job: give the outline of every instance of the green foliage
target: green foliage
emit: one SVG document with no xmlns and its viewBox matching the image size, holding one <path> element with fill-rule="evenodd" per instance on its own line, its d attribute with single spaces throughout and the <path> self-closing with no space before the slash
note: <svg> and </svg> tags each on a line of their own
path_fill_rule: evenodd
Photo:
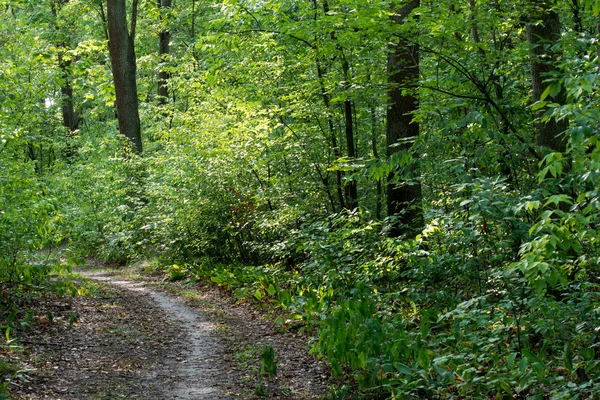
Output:
<svg viewBox="0 0 600 400">
<path fill-rule="evenodd" d="M 275 359 L 275 352 L 272 346 L 265 346 L 262 351 L 260 357 L 261 361 L 260 368 L 260 374 L 264 376 L 267 380 L 269 380 L 276 375 L 277 371 L 277 365 Z"/>
<path fill-rule="evenodd" d="M 7 363 L 1 360 L 0 361 L 0 380 L 3 384 L 0 384 L 0 399 L 6 400 L 10 400 L 7 385 L 8 387 L 8 379 L 14 377 L 19 371 L 19 367 L 15 365 Z"/>
<path fill-rule="evenodd" d="M 55 286 L 49 276 L 87 254 L 120 264 L 150 257 L 166 264 L 167 279 L 204 280 L 228 289 L 240 300 L 282 309 L 281 329 L 303 329 L 319 336 L 312 351 L 327 358 L 334 373 L 353 381 L 342 392 L 397 398 L 597 397 L 600 393 L 597 342 L 600 247 L 598 243 L 600 169 L 597 24 L 599 1 L 556 3 L 553 10 L 561 21 L 561 37 L 543 47 L 553 52 L 553 73 L 542 76 L 547 85 L 535 103 L 531 95 L 531 52 L 526 25 L 541 23 L 522 18 L 544 2 L 424 2 L 404 24 L 391 23 L 389 3 L 352 0 L 320 2 L 269 1 L 179 2 L 162 18 L 155 2 L 142 3 L 136 40 L 139 97 L 145 148 L 144 157 L 133 156 L 116 130 L 114 97 L 103 26 L 95 4 L 72 0 L 53 11 L 47 3 L 16 1 L 1 5 L 0 134 L 0 291 L 5 333 L 28 323 L 27 310 L 43 287 Z M 387 60 L 391 37 L 420 43 L 419 108 L 413 116 L 421 131 L 410 148 L 386 159 Z M 426 226 L 416 237 L 387 237 L 395 218 L 382 211 L 386 184 L 421 183 Z M 564 153 L 538 146 L 535 135 L 540 125 L 567 120 Z M 82 121 L 74 133 L 61 125 L 62 89 L 71 84 L 74 106 Z M 157 32 L 167 29 L 171 32 L 171 54 L 159 61 L 156 51 Z M 169 72 L 167 104 L 157 102 L 156 71 Z M 359 208 L 345 210 L 347 182 L 357 182 Z M 346 122 L 353 122 L 357 158 L 342 157 L 347 153 Z M 71 261 L 41 256 L 46 249 L 63 245 Z M 65 294 L 73 289 L 65 284 L 55 289 Z M 70 65 L 68 72 L 60 68 L 59 57 Z M 344 113 L 349 101 L 353 119 Z M 414 157 L 419 168 L 408 171 Z"/>
</svg>

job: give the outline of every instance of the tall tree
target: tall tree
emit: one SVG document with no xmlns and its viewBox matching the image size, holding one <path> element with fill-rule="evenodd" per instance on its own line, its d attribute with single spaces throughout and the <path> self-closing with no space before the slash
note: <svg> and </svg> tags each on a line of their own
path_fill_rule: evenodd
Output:
<svg viewBox="0 0 600 400">
<path fill-rule="evenodd" d="M 136 62 L 133 37 L 128 31 L 126 17 L 126 9 L 125 0 L 107 0 L 107 18 L 109 38 L 109 47 L 115 90 L 117 115 L 120 133 L 126 136 L 131 142 L 138 154 L 142 154 L 142 145 L 136 79 Z M 132 31 L 135 24 L 132 20 Z"/>
<path fill-rule="evenodd" d="M 168 88 L 167 83 L 168 85 L 169 74 L 165 67 L 166 62 L 168 61 L 169 49 L 169 45 L 171 37 L 170 31 L 165 26 L 165 14 L 169 12 L 172 4 L 172 0 L 158 0 L 158 5 L 161 16 L 161 30 L 159 33 L 159 62 L 158 85 L 159 104 L 166 104 L 169 94 Z"/>
<path fill-rule="evenodd" d="M 315 37 L 315 45 L 314 49 L 316 69 L 320 92 L 327 114 L 327 123 L 329 136 L 330 140 L 329 144 L 333 152 L 335 158 L 339 159 L 341 155 L 333 119 L 330 94 L 326 87 L 326 71 L 319 53 L 320 49 L 318 45 L 319 41 Z M 343 172 L 337 168 L 336 173 L 336 190 L 339 204 L 342 209 L 346 207 L 343 189 Z M 315 24 L 318 21 L 319 5 L 317 0 L 313 0 L 313 17 Z M 325 16 L 329 11 L 328 1 L 324 0 L 322 5 Z M 332 210 L 335 211 L 335 208 L 332 202 Z"/>
<path fill-rule="evenodd" d="M 71 56 L 66 54 L 68 45 L 64 39 L 58 41 L 57 45 L 61 50 L 58 56 L 58 62 L 62 80 L 61 84 L 63 125 L 68 128 L 70 132 L 74 132 L 78 127 L 80 121 L 79 116 L 75 109 L 73 101 L 73 89 L 71 83 Z M 51 11 L 55 21 L 55 28 L 59 37 L 65 35 L 60 32 L 61 27 L 58 21 L 59 13 L 64 5 L 70 0 L 56 0 L 51 3 Z M 70 154 L 72 150 L 70 149 L 68 153 Z"/>
<path fill-rule="evenodd" d="M 71 59 L 66 59 L 62 53 L 59 57 L 59 65 L 62 77 L 63 78 L 61 87 L 62 101 L 62 109 L 63 125 L 71 132 L 77 130 L 80 122 L 80 118 L 78 114 L 75 110 L 73 99 L 73 89 L 70 82 L 71 78 L 70 73 Z"/>
<path fill-rule="evenodd" d="M 414 120 L 413 116 L 419 105 L 418 97 L 416 92 L 419 75 L 419 47 L 414 38 L 403 37 L 396 42 L 391 44 L 387 62 L 389 86 L 388 93 L 390 103 L 387 110 L 387 123 L 386 132 L 387 156 L 389 157 L 400 151 L 411 151 L 412 144 L 419 134 L 419 123 Z M 405 176 L 401 183 L 397 183 L 397 173 L 392 172 L 388 178 L 387 197 L 388 216 L 396 216 L 397 220 L 389 235 L 394 237 L 403 233 L 403 227 L 409 227 L 405 232 L 410 235 L 417 233 L 424 225 L 422 208 L 420 203 L 422 196 L 420 183 L 415 179 L 417 166 L 414 160 L 405 170 L 409 176 Z M 396 24 L 405 24 L 412 11 L 419 6 L 420 0 L 409 0 L 405 5 L 399 8 L 393 3 L 392 8 L 392 22 Z"/>
<path fill-rule="evenodd" d="M 344 100 L 344 110 L 345 132 L 348 160 L 353 161 L 356 156 L 356 150 L 354 127 L 354 116 L 352 102 L 349 97 Z M 357 184 L 355 179 L 351 179 L 345 184 L 346 200 L 346 205 L 349 210 L 358 207 L 358 199 Z M 344 82 L 343 86 L 347 92 L 350 88 L 350 69 L 348 61 L 340 45 L 338 46 L 342 59 L 342 68 L 344 76 Z"/>
<path fill-rule="evenodd" d="M 353 160 L 356 156 L 356 148 L 354 126 L 354 116 L 353 107 L 351 99 L 348 96 L 344 101 L 343 107 L 344 111 L 344 133 L 346 141 L 346 153 L 349 160 Z M 343 88 L 347 93 L 351 87 L 350 78 L 350 66 L 347 58 L 344 52 L 344 49 L 337 39 L 336 32 L 332 30 L 330 36 L 331 41 L 335 43 L 335 47 L 341 60 L 341 64 L 343 75 Z M 344 184 L 345 201 L 340 203 L 342 208 L 353 209 L 358 207 L 358 196 L 356 180 L 351 178 Z M 323 9 L 324 15 L 330 14 L 330 8 L 328 0 L 323 0 Z"/>
<path fill-rule="evenodd" d="M 558 13 L 553 10 L 551 2 L 547 0 L 532 0 L 531 5 L 531 13 L 533 20 L 527 25 L 527 37 L 531 47 L 531 76 L 533 97 L 534 101 L 539 101 L 544 93 L 548 89 L 555 103 L 564 104 L 566 100 L 566 92 L 563 86 L 552 85 L 551 78 L 559 73 L 557 62 L 561 57 L 560 51 L 555 49 L 560 36 L 561 25 Z M 566 140 L 564 133 L 568 126 L 568 121 L 551 118 L 545 122 L 538 122 L 535 127 L 537 143 L 554 151 L 564 152 L 566 147 Z"/>
</svg>

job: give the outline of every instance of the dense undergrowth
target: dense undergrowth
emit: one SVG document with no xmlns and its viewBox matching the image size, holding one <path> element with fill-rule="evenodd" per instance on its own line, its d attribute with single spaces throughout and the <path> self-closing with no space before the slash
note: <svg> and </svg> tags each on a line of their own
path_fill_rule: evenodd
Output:
<svg viewBox="0 0 600 400">
<path fill-rule="evenodd" d="M 295 236 L 300 246 L 295 249 L 307 256 L 301 265 L 293 269 L 277 263 L 258 266 L 235 266 L 207 261 L 191 264 L 173 265 L 168 269 L 171 279 L 202 279 L 225 287 L 242 299 L 250 299 L 284 309 L 286 315 L 278 320 L 283 329 L 300 321 L 310 330 L 317 328 L 318 340 L 312 350 L 326 357 L 335 375 L 352 377 L 357 387 L 345 388 L 347 395 L 358 389 L 365 397 L 430 398 L 442 397 L 479 398 L 555 398 L 594 397 L 598 392 L 598 348 L 597 325 L 600 320 L 597 291 L 594 284 L 570 281 L 556 287 L 554 295 L 535 290 L 519 270 L 501 266 L 469 271 L 460 261 L 469 254 L 458 254 L 445 260 L 447 253 L 438 247 L 442 239 L 437 229 L 414 240 L 401 242 L 386 238 L 381 224 L 368 223 L 361 214 L 339 214 L 306 226 Z M 498 248 L 488 249 L 500 257 L 502 243 L 497 243 Z M 508 250 L 503 255 L 509 259 L 515 256 Z"/>
</svg>

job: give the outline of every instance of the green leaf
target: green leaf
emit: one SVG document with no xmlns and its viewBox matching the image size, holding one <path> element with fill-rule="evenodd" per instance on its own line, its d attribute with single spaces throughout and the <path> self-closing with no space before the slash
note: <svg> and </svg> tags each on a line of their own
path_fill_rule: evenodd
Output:
<svg viewBox="0 0 600 400">
<path fill-rule="evenodd" d="M 600 0 L 596 0 L 593 5 L 592 7 L 592 11 L 593 15 L 597 17 L 598 16 L 600 15 Z"/>
<path fill-rule="evenodd" d="M 270 284 L 267 290 L 267 291 L 269 295 L 270 296 L 274 296 L 276 292 L 276 290 L 273 284 Z"/>
<path fill-rule="evenodd" d="M 537 293 L 543 293 L 547 286 L 546 282 L 542 279 L 537 279 L 531 283 L 532 286 Z"/>
<path fill-rule="evenodd" d="M 530 351 L 526 349 L 523 349 L 522 353 L 529 361 L 533 363 L 534 362 L 541 364 L 543 367 L 543 361 L 538 357 Z"/>
<path fill-rule="evenodd" d="M 522 374 L 524 374 L 526 369 L 529 364 L 529 362 L 527 358 L 522 358 L 519 363 L 518 365 L 519 371 Z"/>
<path fill-rule="evenodd" d="M 393 363 L 396 370 L 404 374 L 409 376 L 413 374 L 413 372 L 411 368 L 405 364 L 400 362 Z"/>
<path fill-rule="evenodd" d="M 424 370 L 428 370 L 430 366 L 430 358 L 428 352 L 428 350 L 424 347 L 420 348 L 419 350 L 417 359 L 419 364 Z"/>
<path fill-rule="evenodd" d="M 573 203 L 572 199 L 568 195 L 564 194 L 556 194 L 558 195 L 553 195 L 549 197 L 547 201 L 545 202 L 544 207 L 545 207 L 551 204 L 558 206 L 560 202 L 561 202 L 572 205 Z"/>
<path fill-rule="evenodd" d="M 560 81 L 554 81 L 547 87 L 541 95 L 540 98 L 541 101 L 545 100 L 548 96 L 555 97 L 560 93 L 562 85 Z"/>
<path fill-rule="evenodd" d="M 564 351 L 565 355 L 565 366 L 568 371 L 571 372 L 573 371 L 573 355 L 572 346 L 570 342 L 566 342 Z"/>
<path fill-rule="evenodd" d="M 428 319 L 424 316 L 423 316 L 420 322 L 419 329 L 420 329 L 421 337 L 424 338 L 428 336 L 430 331 L 430 324 Z"/>
<path fill-rule="evenodd" d="M 559 277 L 555 269 L 554 268 L 550 270 L 550 274 L 547 274 L 545 277 L 546 280 L 551 287 L 555 287 L 558 282 Z"/>
<path fill-rule="evenodd" d="M 535 102 L 531 107 L 532 110 L 535 111 L 539 110 L 545 107 L 547 103 L 544 101 L 537 101 L 539 102 Z"/>
<path fill-rule="evenodd" d="M 263 297 L 262 292 L 258 289 L 256 289 L 253 295 L 253 296 L 256 300 L 261 301 L 262 297 Z"/>
<path fill-rule="evenodd" d="M 531 364 L 532 368 L 537 375 L 541 378 L 545 376 L 545 369 L 543 365 L 543 364 L 536 362 L 532 363 Z"/>
</svg>

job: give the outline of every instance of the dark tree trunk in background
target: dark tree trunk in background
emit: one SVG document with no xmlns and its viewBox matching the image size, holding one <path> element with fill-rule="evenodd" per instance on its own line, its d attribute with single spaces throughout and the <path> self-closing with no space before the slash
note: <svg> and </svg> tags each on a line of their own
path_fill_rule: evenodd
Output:
<svg viewBox="0 0 600 400">
<path fill-rule="evenodd" d="M 333 120 L 331 114 L 330 98 L 325 86 L 324 79 L 325 79 L 324 74 L 319 57 L 316 54 L 315 61 L 316 61 L 317 75 L 319 82 L 323 102 L 327 111 L 327 116 L 328 130 L 330 142 L 329 144 L 336 159 L 340 158 L 340 152 L 338 144 Z M 338 170 L 336 172 L 336 190 L 339 204 L 341 209 L 345 208 L 345 201 L 343 191 L 343 183 L 342 171 Z M 335 213 L 335 208 L 333 210 Z"/>
<path fill-rule="evenodd" d="M 142 145 L 136 81 L 136 62 L 133 39 L 130 35 L 127 28 L 125 0 L 107 0 L 107 16 L 109 39 L 109 46 L 115 90 L 117 115 L 119 126 L 119 131 L 129 139 L 138 155 L 142 153 Z M 132 23 L 132 27 L 136 25 Z"/>
<path fill-rule="evenodd" d="M 318 80 L 321 94 L 327 113 L 327 122 L 330 139 L 329 137 L 330 143 L 329 144 L 335 158 L 339 159 L 341 155 L 337 140 L 331 108 L 330 97 L 325 84 L 326 74 L 317 48 L 315 48 L 315 61 Z M 342 209 L 346 208 L 343 190 L 343 173 L 338 169 L 336 172 L 336 191 L 340 208 Z M 317 23 L 319 5 L 317 0 L 313 0 L 314 20 Z M 327 1 L 323 1 L 323 9 L 326 14 L 329 10 Z M 332 211 L 335 212 L 335 206 Z"/>
<path fill-rule="evenodd" d="M 386 130 L 387 156 L 389 157 L 400 151 L 410 151 L 415 138 L 419 135 L 419 124 L 413 120 L 413 113 L 420 107 L 416 91 L 419 74 L 419 49 L 414 40 L 402 39 L 390 46 L 390 52 L 388 56 L 388 76 L 390 87 L 388 93 L 390 103 L 387 112 L 387 125 Z M 422 196 L 420 183 L 415 180 L 417 172 L 417 165 L 414 161 L 411 166 L 407 166 L 404 170 L 408 177 L 398 177 L 393 173 L 388 177 L 387 196 L 387 203 L 388 215 L 398 217 L 397 221 L 390 232 L 390 236 L 395 237 L 403 233 L 412 236 L 418 233 L 423 228 L 424 222 L 421 202 Z M 391 18 L 394 23 L 403 24 L 412 11 L 419 6 L 419 0 L 410 0 L 400 9 L 392 6 L 395 13 Z"/>
<path fill-rule="evenodd" d="M 355 151 L 353 109 L 351 100 L 347 98 L 344 102 L 344 133 L 346 140 L 348 158 L 352 160 L 356 157 Z M 342 186 L 345 196 L 345 201 L 340 201 L 342 209 L 353 209 L 358 207 L 358 199 L 356 181 L 352 179 Z M 342 47 L 338 42 L 336 48 L 340 55 L 341 59 L 341 64 L 344 76 L 344 82 L 343 86 L 347 91 L 350 87 L 350 68 Z M 328 15 L 330 11 L 328 0 L 323 0 L 322 7 L 324 14 Z M 330 31 L 330 37 L 333 42 L 337 42 L 335 31 Z M 342 173 L 338 170 L 338 184 L 342 184 Z M 313 0 L 315 7 L 315 21 L 316 15 L 317 1 Z M 339 191 L 341 192 L 341 187 Z"/>
<path fill-rule="evenodd" d="M 379 153 L 377 147 L 377 143 L 378 131 L 377 127 L 375 106 L 371 104 L 370 108 L 371 126 L 371 142 L 373 158 L 379 162 Z M 377 179 L 376 184 L 376 201 L 375 216 L 376 220 L 381 220 L 382 208 L 382 179 Z"/>
<path fill-rule="evenodd" d="M 62 107 L 63 125 L 71 132 L 77 131 L 80 120 L 78 115 L 74 108 L 73 97 L 73 90 L 70 83 L 70 61 L 65 61 L 63 57 L 59 55 L 59 65 L 62 76 L 61 95 L 62 93 Z"/>
<path fill-rule="evenodd" d="M 163 26 L 163 28 L 159 34 L 159 62 L 158 85 L 159 104 L 167 104 L 169 95 L 168 88 L 168 79 L 170 78 L 170 74 L 166 71 L 165 66 L 168 61 L 170 37 L 171 39 L 170 31 Z M 172 4 L 172 0 L 158 0 L 158 4 L 161 15 L 161 24 L 165 24 L 165 14 L 169 12 Z"/>
<path fill-rule="evenodd" d="M 527 37 L 531 47 L 531 69 L 533 100 L 539 101 L 541 96 L 551 83 L 546 81 L 559 71 L 557 64 L 562 52 L 551 49 L 560 39 L 560 22 L 558 14 L 551 10 L 551 4 L 547 1 L 538 1 L 534 0 L 531 4 L 531 22 L 527 27 Z M 566 138 L 564 134 L 569 123 L 566 119 L 559 121 L 553 118 L 545 122 L 538 122 L 535 127 L 537 143 L 554 151 L 564 152 L 566 148 Z M 566 93 L 563 86 L 560 91 L 551 100 L 556 103 L 564 104 L 566 100 Z M 541 114 L 545 113 L 542 108 Z"/>
<path fill-rule="evenodd" d="M 58 46 L 61 50 L 58 56 L 58 64 L 62 80 L 61 85 L 62 125 L 68 129 L 68 139 L 74 138 L 74 132 L 78 129 L 80 120 L 78 113 L 75 110 L 73 99 L 73 90 L 71 84 L 71 65 L 72 61 L 70 57 L 67 53 L 67 45 L 66 41 L 63 37 Z M 69 0 L 56 0 L 50 3 L 52 15 L 55 19 L 55 30 L 61 38 L 61 25 L 58 23 L 59 13 Z M 75 153 L 75 147 L 71 139 L 66 144 L 64 155 L 69 160 Z"/>
<path fill-rule="evenodd" d="M 79 127 L 80 118 L 74 107 L 73 98 L 73 90 L 70 81 L 70 69 L 71 61 L 65 61 L 63 57 L 59 55 L 59 65 L 62 76 L 61 94 L 62 100 L 62 110 L 63 124 L 68 130 L 67 136 L 69 140 L 66 145 L 63 155 L 68 160 L 74 156 L 76 152 L 76 147 L 73 141 L 75 136 L 75 132 Z"/>
<path fill-rule="evenodd" d="M 346 136 L 347 154 L 348 159 L 352 162 L 356 157 L 354 133 L 354 116 L 352 102 L 348 97 L 344 102 L 345 138 Z M 357 185 L 355 180 L 351 179 L 346 184 L 344 188 L 346 193 L 346 208 L 351 210 L 358 207 L 358 200 Z M 342 67 L 345 79 L 344 87 L 348 91 L 350 87 L 350 73 L 349 64 L 342 51 Z"/>
</svg>

